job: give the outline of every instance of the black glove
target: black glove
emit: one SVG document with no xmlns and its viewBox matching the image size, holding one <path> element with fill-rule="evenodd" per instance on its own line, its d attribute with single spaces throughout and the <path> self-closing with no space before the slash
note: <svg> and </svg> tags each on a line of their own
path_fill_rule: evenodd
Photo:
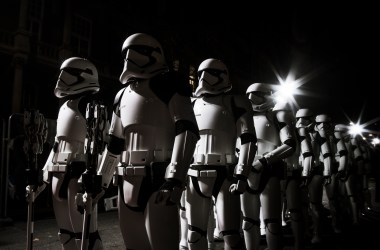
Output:
<svg viewBox="0 0 380 250">
<path fill-rule="evenodd" d="M 247 182 L 247 177 L 243 176 L 237 176 L 236 179 L 237 179 L 236 183 L 234 183 L 230 186 L 229 190 L 231 194 L 238 195 L 243 194 L 245 192 L 248 185 Z"/>
<path fill-rule="evenodd" d="M 344 181 L 348 180 L 347 179 L 347 176 L 345 171 L 343 170 L 341 170 L 337 172 L 336 176 L 339 180 Z"/>
<path fill-rule="evenodd" d="M 180 181 L 176 179 L 167 179 L 163 184 L 158 190 L 155 202 L 158 204 L 165 205 L 169 205 L 178 204 L 180 201 L 181 196 L 184 189 L 181 181 Z"/>
<path fill-rule="evenodd" d="M 325 186 L 331 183 L 331 176 L 324 176 L 323 179 L 324 177 L 323 185 Z"/>
<path fill-rule="evenodd" d="M 26 198 L 27 202 L 34 202 L 34 201 L 41 192 L 46 188 L 47 184 L 48 183 L 43 182 L 41 185 L 34 187 L 30 185 L 27 185 L 26 188 Z"/>
<path fill-rule="evenodd" d="M 310 180 L 309 181 L 310 178 L 305 176 L 306 177 L 302 176 L 304 177 L 301 177 L 301 182 L 300 186 L 301 188 L 305 187 L 309 184 Z"/>
<path fill-rule="evenodd" d="M 84 193 L 79 191 L 75 197 L 75 203 L 77 207 L 77 210 L 82 214 L 84 214 L 85 209 L 88 209 L 88 201 L 89 203 L 88 196 L 89 194 L 86 192 Z M 96 193 L 92 193 L 91 198 L 91 204 L 92 208 L 97 204 L 101 197 L 103 197 L 105 193 L 105 189 L 101 188 L 102 189 L 98 189 Z"/>
</svg>

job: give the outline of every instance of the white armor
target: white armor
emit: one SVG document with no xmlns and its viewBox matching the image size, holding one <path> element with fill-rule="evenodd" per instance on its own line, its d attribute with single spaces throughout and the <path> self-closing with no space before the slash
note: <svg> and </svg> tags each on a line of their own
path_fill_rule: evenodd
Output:
<svg viewBox="0 0 380 250">
<path fill-rule="evenodd" d="M 349 126 L 342 124 L 338 124 L 335 126 L 335 130 L 340 132 L 345 143 L 346 148 L 348 152 L 347 167 L 347 176 L 344 180 L 344 185 L 347 197 L 348 197 L 351 211 L 350 212 L 351 216 L 350 220 L 353 225 L 357 225 L 359 222 L 359 207 L 360 193 L 359 189 L 361 185 L 362 177 L 360 173 L 360 169 L 362 168 L 364 163 L 364 159 L 362 153 L 360 149 L 359 144 L 357 137 L 359 135 L 354 135 L 349 133 Z"/>
<path fill-rule="evenodd" d="M 301 109 L 297 111 L 296 116 L 296 126 L 298 135 L 300 139 L 300 142 L 299 142 L 302 154 L 299 154 L 299 165 L 302 166 L 302 177 L 305 178 L 310 178 L 313 165 L 314 156 L 311 142 L 311 138 L 309 132 L 309 127 L 310 123 L 304 121 L 304 117 L 307 116 L 312 117 L 312 114 L 309 114 L 310 110 L 306 109 Z"/>
<path fill-rule="evenodd" d="M 124 68 L 119 81 L 128 85 L 118 93 L 115 99 L 114 110 L 109 132 L 110 140 L 99 168 L 98 173 L 103 175 L 103 187 L 107 187 L 114 171 L 118 180 L 119 192 L 118 206 L 121 232 L 127 249 L 178 249 L 179 243 L 179 233 L 178 206 L 184 185 L 188 168 L 192 159 L 195 145 L 198 139 L 198 129 L 190 99 L 191 91 L 186 79 L 181 77 L 174 72 L 168 72 L 161 47 L 157 40 L 147 34 L 137 33 L 127 38 L 123 46 L 123 54 L 125 58 Z"/>
<path fill-rule="evenodd" d="M 319 155 L 320 155 L 320 147 L 318 138 L 319 138 L 318 132 L 314 130 L 315 122 L 315 116 L 311 109 L 304 108 L 300 109 L 296 112 L 296 118 L 297 122 L 296 124 L 297 128 L 303 128 L 304 132 L 309 134 L 312 149 L 313 159 L 310 175 L 307 187 L 308 189 L 308 195 L 310 208 L 310 212 L 312 220 L 312 227 L 313 229 L 311 243 L 319 243 L 321 240 L 321 229 L 322 207 L 322 199 L 324 178 L 323 177 L 323 166 L 321 163 Z"/>
<path fill-rule="evenodd" d="M 316 126 L 315 127 L 322 139 L 321 150 L 321 157 L 323 157 L 324 165 L 324 177 L 329 176 L 327 180 L 324 185 L 329 204 L 330 212 L 332 219 L 332 224 L 333 230 L 337 233 L 341 233 L 341 225 L 342 221 L 341 216 L 341 204 L 339 204 L 339 178 L 337 178 L 338 170 L 340 168 L 344 169 L 346 165 L 338 165 L 341 164 L 346 164 L 346 159 L 347 151 L 342 148 L 338 151 L 338 144 L 335 143 L 339 142 L 335 136 L 341 137 L 336 131 L 334 134 L 334 127 L 332 122 L 330 116 L 324 114 L 320 114 L 315 117 Z M 339 147 L 345 146 L 340 142 Z M 326 170 L 326 165 L 328 167 Z"/>
<path fill-rule="evenodd" d="M 280 180 L 285 177 L 285 168 L 284 159 L 290 156 L 294 153 L 296 148 L 295 129 L 288 111 L 280 108 L 274 111 L 274 97 L 275 85 L 260 83 L 253 83 L 248 88 L 246 93 L 251 102 L 254 112 L 253 117 L 257 138 L 257 152 L 253 165 L 254 169 L 250 173 L 248 180 L 249 189 L 241 195 L 241 207 L 243 215 L 243 222 L 242 226 L 244 233 L 245 244 L 247 249 L 259 249 L 260 239 L 260 205 L 262 208 L 262 216 L 266 231 L 266 238 L 269 249 L 279 249 L 281 245 L 281 195 Z"/>
<path fill-rule="evenodd" d="M 320 114 L 315 117 L 315 130 L 318 132 L 320 140 L 320 148 L 321 150 L 319 155 L 321 163 L 322 161 L 323 163 L 323 168 L 324 166 L 323 175 L 326 177 L 331 177 L 331 169 L 335 158 L 334 157 L 331 144 L 331 138 L 333 131 L 332 132 L 332 127 L 331 118 L 328 116 L 324 114 Z"/>
<path fill-rule="evenodd" d="M 231 95 L 227 93 L 231 88 L 226 64 L 217 59 L 211 58 L 203 61 L 198 68 L 199 84 L 195 92 L 194 111 L 200 133 L 200 139 L 197 143 L 194 154 L 194 161 L 188 172 L 189 180 L 186 196 L 186 210 L 189 227 L 188 236 L 188 249 L 207 249 L 207 232 L 208 220 L 212 206 L 212 196 L 216 200 L 215 205 L 219 229 L 224 234 L 224 249 L 242 249 L 244 244 L 239 234 L 240 224 L 240 216 L 239 195 L 233 194 L 245 192 L 246 183 L 256 151 L 256 136 L 252 117 L 253 113 L 248 99 L 244 96 Z M 239 158 L 236 157 L 236 142 L 238 137 L 241 141 L 240 154 Z M 237 179 L 237 184 L 233 179 L 233 174 Z"/>
<path fill-rule="evenodd" d="M 75 202 L 75 197 L 80 189 L 80 185 L 78 181 L 86 167 L 86 158 L 84 150 L 84 144 L 87 130 L 86 121 L 83 115 L 79 110 L 79 104 L 83 96 L 95 93 L 99 91 L 98 73 L 94 65 L 89 61 L 83 58 L 73 57 L 64 61 L 61 66 L 61 71 L 54 93 L 59 98 L 66 97 L 68 100 L 61 105 L 59 112 L 57 122 L 57 127 L 55 139 L 55 144 L 50 154 L 44 167 L 44 182 L 52 185 L 53 206 L 56 219 L 59 229 L 59 237 L 62 244 L 62 249 L 80 249 L 83 219 L 83 215 L 77 210 L 77 206 Z M 103 249 L 102 244 L 97 229 L 97 208 L 95 205 L 93 214 L 90 224 L 90 241 L 91 249 Z"/>
<path fill-rule="evenodd" d="M 284 160 L 286 164 L 287 170 L 286 178 L 280 182 L 283 190 L 283 196 L 282 194 L 283 202 L 282 213 L 283 225 L 285 225 L 290 218 L 290 224 L 292 229 L 294 240 L 294 249 L 305 249 L 305 230 L 307 229 L 308 207 L 305 203 L 307 203 L 307 189 L 306 185 L 309 180 L 310 175 L 313 162 L 313 154 L 310 136 L 307 128 L 296 122 L 296 118 L 293 114 L 287 102 L 281 105 L 277 104 L 273 109 L 275 111 L 283 110 L 284 112 L 288 112 L 288 116 L 291 117 L 296 136 L 296 145 L 295 152 Z"/>
</svg>

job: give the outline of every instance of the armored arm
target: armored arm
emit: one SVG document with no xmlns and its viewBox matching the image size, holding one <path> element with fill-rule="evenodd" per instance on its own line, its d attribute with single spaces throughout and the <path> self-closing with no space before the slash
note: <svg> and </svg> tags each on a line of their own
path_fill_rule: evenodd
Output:
<svg viewBox="0 0 380 250">
<path fill-rule="evenodd" d="M 241 112 L 241 114 L 237 122 L 237 134 L 240 135 L 240 141 L 238 163 L 235 169 L 234 174 L 238 180 L 237 184 L 233 188 L 233 192 L 241 193 L 245 191 L 246 181 L 251 170 L 254 159 L 257 149 L 257 140 L 256 133 L 254 125 L 253 116 L 253 112 L 252 107 L 248 99 L 244 98 L 234 98 L 235 102 Z"/>
<path fill-rule="evenodd" d="M 102 188 L 108 188 L 115 171 L 117 165 L 118 165 L 121 153 L 124 149 L 124 140 L 122 136 L 122 128 L 121 124 L 120 117 L 115 114 L 113 115 L 109 132 L 110 136 L 109 138 L 109 142 L 102 154 L 102 158 L 97 170 L 97 173 L 102 176 L 102 180 L 101 184 Z"/>
<path fill-rule="evenodd" d="M 302 171 L 302 177 L 306 177 L 310 176 L 311 171 L 313 162 L 314 160 L 313 150 L 311 144 L 311 140 L 310 135 L 306 127 L 301 127 L 297 129 L 300 140 L 301 156 L 302 160 L 301 163 L 303 168 Z"/>
<path fill-rule="evenodd" d="M 192 160 L 196 144 L 200 137 L 199 134 L 199 130 L 191 103 L 190 97 L 176 93 L 169 102 L 169 109 L 175 123 L 175 137 L 171 159 L 171 161 L 166 169 L 165 176 L 166 182 L 160 187 L 159 194 L 156 201 L 158 203 L 164 204 L 171 203 L 178 203 L 182 194 L 185 183 L 187 172 Z"/>
<path fill-rule="evenodd" d="M 337 140 L 336 147 L 337 145 L 337 153 L 339 156 L 339 162 L 338 173 L 343 173 L 347 171 L 348 159 L 348 151 L 342 134 L 338 131 L 334 133 L 335 137 Z"/>
<path fill-rule="evenodd" d="M 281 110 L 275 113 L 278 121 L 278 125 L 280 129 L 279 134 L 281 145 L 280 145 L 272 151 L 268 153 L 258 160 L 253 163 L 253 166 L 257 171 L 261 171 L 263 166 L 270 165 L 284 159 L 290 156 L 295 152 L 296 148 L 296 141 L 294 127 L 292 123 L 292 118 L 288 112 L 289 111 Z"/>
</svg>

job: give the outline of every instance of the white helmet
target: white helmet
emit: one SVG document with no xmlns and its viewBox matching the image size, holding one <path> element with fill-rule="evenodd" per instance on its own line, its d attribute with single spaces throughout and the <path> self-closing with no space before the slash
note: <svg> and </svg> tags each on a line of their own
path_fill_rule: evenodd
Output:
<svg viewBox="0 0 380 250">
<path fill-rule="evenodd" d="M 275 85 L 271 84 L 259 83 L 252 83 L 247 89 L 246 94 L 252 105 L 253 110 L 257 112 L 263 112 L 267 111 L 271 109 L 275 106 L 275 101 L 273 95 L 275 89 Z"/>
<path fill-rule="evenodd" d="M 347 125 L 343 124 L 336 124 L 334 128 L 335 133 L 336 132 L 340 132 L 343 136 L 344 134 L 344 136 L 348 134 L 349 130 L 349 127 Z"/>
<path fill-rule="evenodd" d="M 58 98 L 62 98 L 66 96 L 79 94 L 82 93 L 96 93 L 99 91 L 100 87 L 98 79 L 98 72 L 96 68 L 93 63 L 88 60 L 84 58 L 75 57 L 71 57 L 63 62 L 60 68 L 61 71 L 55 88 L 54 93 Z"/>
<path fill-rule="evenodd" d="M 301 108 L 303 109 L 299 109 L 296 113 L 295 117 L 298 119 L 299 118 L 311 118 L 315 115 L 314 114 L 311 109 L 305 108 Z"/>
<path fill-rule="evenodd" d="M 297 111 L 295 116 L 296 118 L 296 126 L 297 128 L 311 125 L 314 121 L 314 114 L 312 110 L 307 108 L 302 108 Z"/>
<path fill-rule="evenodd" d="M 122 73 L 119 79 L 122 84 L 126 84 L 129 79 L 133 78 L 148 79 L 163 72 L 168 71 L 168 67 L 166 63 L 164 55 L 163 50 L 160 44 L 156 39 L 149 35 L 142 33 L 137 33 L 128 37 L 124 42 L 122 48 L 122 54 L 125 57 L 124 62 L 124 68 Z"/>
<path fill-rule="evenodd" d="M 320 133 L 333 132 L 332 128 L 334 130 L 332 122 L 331 117 L 326 114 L 320 114 L 315 117 L 315 123 L 316 123 L 315 127 Z M 326 135 L 323 136 L 326 137 Z"/>
<path fill-rule="evenodd" d="M 231 90 L 232 86 L 229 80 L 229 75 L 228 70 L 225 64 L 221 61 L 217 59 L 210 58 L 205 60 L 199 65 L 198 70 L 198 86 L 194 93 L 194 97 L 198 97 L 204 94 L 210 94 L 215 95 L 223 93 Z"/>
</svg>

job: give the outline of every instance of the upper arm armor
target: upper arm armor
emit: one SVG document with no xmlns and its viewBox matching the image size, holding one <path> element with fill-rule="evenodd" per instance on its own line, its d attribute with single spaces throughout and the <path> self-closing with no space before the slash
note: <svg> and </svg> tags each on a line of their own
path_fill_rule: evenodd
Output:
<svg viewBox="0 0 380 250">
<path fill-rule="evenodd" d="M 339 156 L 348 155 L 348 150 L 347 150 L 345 142 L 343 140 L 339 140 L 336 145 L 337 145 L 337 153 L 339 153 Z"/>
<path fill-rule="evenodd" d="M 197 122 L 194 113 L 193 107 L 191 103 L 190 97 L 183 96 L 176 93 L 171 99 L 169 103 L 169 110 L 174 120 L 176 128 L 176 135 L 177 135 L 187 130 L 192 132 L 194 134 L 199 138 L 199 130 Z"/>
<path fill-rule="evenodd" d="M 244 96 L 233 96 L 231 102 L 237 126 L 237 133 L 240 137 L 244 134 L 249 134 L 253 135 L 256 139 L 256 133 L 254 125 L 253 116 L 253 112 L 252 107 L 248 99 Z M 244 141 L 245 140 L 241 140 L 242 145 Z"/>
<path fill-rule="evenodd" d="M 270 164 L 279 160 L 287 158 L 295 152 L 297 147 L 294 127 L 292 123 L 292 118 L 287 110 L 281 110 L 276 112 L 276 117 L 279 124 L 280 132 L 279 130 L 279 135 L 282 145 L 281 145 L 266 155 L 265 156 L 266 159 L 269 165 Z"/>
<path fill-rule="evenodd" d="M 312 149 L 310 136 L 306 129 L 306 128 L 302 128 L 304 127 L 298 129 L 299 139 L 300 137 L 301 154 L 305 156 L 308 156 L 313 154 L 313 150 Z"/>
</svg>

